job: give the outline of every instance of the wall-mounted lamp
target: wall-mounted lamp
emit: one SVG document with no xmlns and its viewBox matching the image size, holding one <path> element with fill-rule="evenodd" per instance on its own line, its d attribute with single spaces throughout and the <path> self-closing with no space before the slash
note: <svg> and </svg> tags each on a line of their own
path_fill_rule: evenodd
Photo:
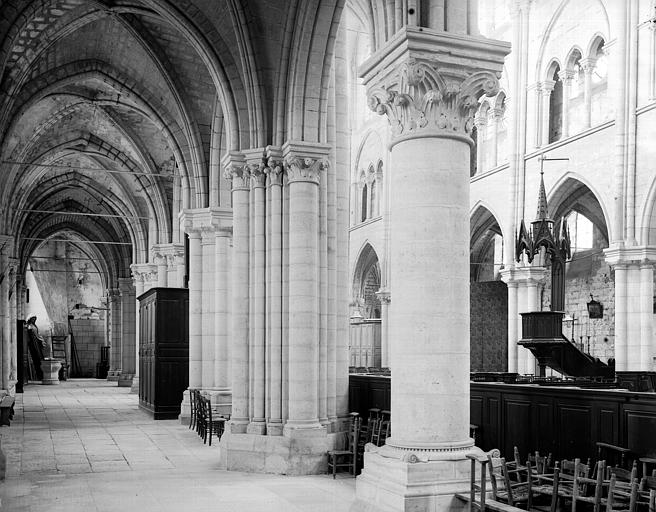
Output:
<svg viewBox="0 0 656 512">
<path fill-rule="evenodd" d="M 590 319 L 596 319 L 603 318 L 603 304 L 595 300 L 592 294 L 590 294 L 591 299 L 587 304 L 588 315 Z"/>
</svg>

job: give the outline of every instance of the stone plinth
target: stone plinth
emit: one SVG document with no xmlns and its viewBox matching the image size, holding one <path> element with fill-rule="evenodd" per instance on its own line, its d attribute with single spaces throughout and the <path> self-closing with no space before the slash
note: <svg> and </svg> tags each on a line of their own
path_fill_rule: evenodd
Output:
<svg viewBox="0 0 656 512">
<path fill-rule="evenodd" d="M 54 359 L 43 359 L 40 364 L 43 375 L 42 384 L 47 385 L 59 385 L 59 372 L 61 368 L 61 361 Z"/>
<path fill-rule="evenodd" d="M 364 454 L 364 470 L 357 480 L 357 500 L 351 508 L 351 512 L 412 512 L 420 510 L 424 512 L 452 511 L 467 510 L 467 505 L 455 498 L 455 493 L 469 493 L 471 461 L 467 460 L 446 460 L 424 461 L 416 460 L 414 455 L 410 455 L 404 460 L 382 456 L 379 452 L 371 451 Z"/>
<path fill-rule="evenodd" d="M 118 378 L 118 387 L 132 387 L 133 379 L 135 374 L 121 373 Z"/>
<path fill-rule="evenodd" d="M 288 436 L 278 436 L 234 433 L 227 427 L 220 441 L 220 468 L 233 471 L 239 471 L 293 475 L 321 474 L 327 472 L 327 451 L 334 448 L 336 434 L 327 434 L 324 427 L 313 429 L 298 429 Z"/>
</svg>

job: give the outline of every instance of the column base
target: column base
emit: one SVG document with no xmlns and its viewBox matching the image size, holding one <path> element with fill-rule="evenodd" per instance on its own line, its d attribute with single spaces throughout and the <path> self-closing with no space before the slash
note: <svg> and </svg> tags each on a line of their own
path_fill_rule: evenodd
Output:
<svg viewBox="0 0 656 512">
<path fill-rule="evenodd" d="M 139 394 L 139 376 L 135 375 L 132 380 L 131 388 L 130 393 L 133 394 Z"/>
<path fill-rule="evenodd" d="M 248 424 L 246 432 L 248 434 L 262 435 L 266 434 L 266 424 L 264 420 L 260 421 L 252 421 Z"/>
<path fill-rule="evenodd" d="M 180 414 L 178 417 L 178 421 L 182 424 L 189 425 L 191 417 L 190 389 L 186 389 L 183 393 L 183 397 L 180 408 Z"/>
<path fill-rule="evenodd" d="M 107 377 L 107 381 L 118 381 L 120 376 L 121 370 L 113 369 L 115 370 L 109 370 L 108 373 Z"/>
<path fill-rule="evenodd" d="M 484 454 L 479 448 L 474 447 L 465 451 L 458 451 L 457 458 L 453 452 L 446 454 L 445 460 L 419 460 L 418 456 L 410 452 L 402 459 L 385 456 L 376 448 L 364 453 L 364 467 L 361 475 L 356 478 L 356 499 L 349 512 L 408 512 L 420 510 L 430 512 L 468 510 L 468 506 L 454 497 L 456 493 L 469 493 L 471 461 L 465 457 L 468 453 Z"/>
<path fill-rule="evenodd" d="M 122 372 L 119 377 L 118 380 L 118 387 L 131 387 L 133 382 L 134 374 L 126 373 Z"/>
<path fill-rule="evenodd" d="M 213 408 L 214 412 L 215 411 L 220 415 L 228 417 L 231 413 L 232 407 L 232 394 L 231 390 L 227 389 L 217 389 L 209 391 Z"/>
<path fill-rule="evenodd" d="M 220 441 L 220 455 L 219 464 L 221 468 L 233 471 L 238 471 L 292 475 L 300 475 L 321 474 L 327 472 L 327 451 L 333 449 L 338 434 L 327 434 L 325 429 L 321 428 L 313 429 L 296 429 L 292 432 L 285 431 L 285 435 L 263 435 L 234 433 L 227 427 Z"/>
</svg>

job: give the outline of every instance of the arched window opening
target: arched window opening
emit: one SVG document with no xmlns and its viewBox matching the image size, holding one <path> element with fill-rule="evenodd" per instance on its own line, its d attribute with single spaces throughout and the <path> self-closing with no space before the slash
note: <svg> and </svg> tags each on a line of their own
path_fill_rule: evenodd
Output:
<svg viewBox="0 0 656 512">
<path fill-rule="evenodd" d="M 578 49 L 574 49 L 571 53 L 564 73 L 560 73 L 563 81 L 563 136 L 567 137 L 584 129 L 585 124 L 584 73 L 581 64 L 582 55 Z"/>
<path fill-rule="evenodd" d="M 360 221 L 362 222 L 366 221 L 367 217 L 367 205 L 368 189 L 367 184 L 368 183 L 364 182 L 361 187 L 362 187 L 361 194 L 361 216 Z"/>
<path fill-rule="evenodd" d="M 609 106 L 608 95 L 608 59 L 604 47 L 604 39 L 599 39 L 591 56 L 594 67 L 591 72 L 590 98 L 590 107 L 591 111 L 590 116 L 592 126 L 608 121 L 612 118 L 612 110 Z"/>
<path fill-rule="evenodd" d="M 369 168 L 369 196 L 368 217 L 371 218 L 375 217 L 377 214 L 375 207 L 377 199 L 378 191 L 378 185 L 376 181 L 376 175 L 373 166 Z"/>
<path fill-rule="evenodd" d="M 571 211 L 566 217 L 568 228 L 569 226 L 572 253 L 592 249 L 594 246 L 594 238 L 593 236 L 594 226 L 588 218 L 576 211 Z"/>
<path fill-rule="evenodd" d="M 549 107 L 549 135 L 548 142 L 551 143 L 560 140 L 562 133 L 562 120 L 563 98 L 563 93 L 562 82 L 559 76 L 560 67 L 556 66 L 550 79 L 554 81 L 554 86 L 550 96 Z"/>
</svg>

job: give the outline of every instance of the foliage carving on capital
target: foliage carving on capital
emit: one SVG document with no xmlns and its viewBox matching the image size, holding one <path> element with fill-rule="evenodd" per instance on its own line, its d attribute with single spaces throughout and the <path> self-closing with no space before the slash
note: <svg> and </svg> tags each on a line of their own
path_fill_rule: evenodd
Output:
<svg viewBox="0 0 656 512">
<path fill-rule="evenodd" d="M 266 176 L 265 171 L 265 167 L 264 163 L 255 163 L 248 165 L 248 169 L 251 179 L 251 186 L 254 188 L 261 187 L 265 187 Z"/>
<path fill-rule="evenodd" d="M 224 178 L 232 183 L 232 190 L 241 189 L 249 189 L 250 174 L 250 170 L 247 165 L 242 165 L 231 163 L 224 167 Z"/>
<path fill-rule="evenodd" d="M 474 115 L 479 106 L 478 98 L 483 94 L 490 96 L 495 95 L 499 89 L 498 75 L 489 71 L 481 71 L 473 73 L 466 77 L 442 76 L 433 63 L 411 59 L 398 66 L 391 85 L 370 90 L 368 100 L 369 108 L 380 115 L 387 115 L 394 136 L 405 136 L 427 130 L 456 133 L 470 136 L 473 126 Z"/>
<path fill-rule="evenodd" d="M 270 186 L 271 185 L 282 185 L 282 181 L 284 172 L 284 165 L 282 161 L 273 157 L 269 157 L 266 161 L 266 165 L 264 169 L 264 173 L 268 176 Z"/>
<path fill-rule="evenodd" d="M 290 156 L 285 159 L 285 169 L 290 183 L 297 181 L 307 181 L 319 184 L 321 172 L 328 169 L 329 163 L 328 158 L 312 158 L 296 156 Z"/>
</svg>

